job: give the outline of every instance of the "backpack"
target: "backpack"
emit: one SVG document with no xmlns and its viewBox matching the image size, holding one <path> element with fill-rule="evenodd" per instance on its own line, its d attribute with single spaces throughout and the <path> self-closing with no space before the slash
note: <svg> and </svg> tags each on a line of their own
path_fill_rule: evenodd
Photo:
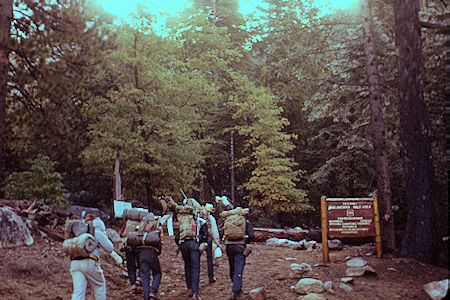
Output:
<svg viewBox="0 0 450 300">
<path fill-rule="evenodd" d="M 141 222 L 137 221 L 129 219 L 129 220 L 126 221 L 125 228 L 123 232 L 123 236 L 125 237 L 129 234 L 127 233 L 138 231 L 138 227 L 140 223 Z"/>
<path fill-rule="evenodd" d="M 231 240 L 241 240 L 245 238 L 246 222 L 245 214 L 248 214 L 248 209 L 243 209 L 239 207 L 232 210 L 222 212 L 221 217 L 225 219 L 224 222 L 224 235 L 226 239 Z"/>
<path fill-rule="evenodd" d="M 87 222 L 81 219 L 71 219 L 67 218 L 65 223 L 64 230 L 64 238 L 67 239 L 77 237 L 85 233 L 89 233 L 89 234 L 93 235 L 95 231 L 93 224 L 89 221 Z"/>
<path fill-rule="evenodd" d="M 197 229 L 196 220 L 193 207 L 185 205 L 183 206 L 177 206 L 177 210 L 178 214 L 177 216 L 179 223 L 180 242 L 181 241 L 183 241 L 191 239 L 196 239 L 197 235 Z"/>
</svg>

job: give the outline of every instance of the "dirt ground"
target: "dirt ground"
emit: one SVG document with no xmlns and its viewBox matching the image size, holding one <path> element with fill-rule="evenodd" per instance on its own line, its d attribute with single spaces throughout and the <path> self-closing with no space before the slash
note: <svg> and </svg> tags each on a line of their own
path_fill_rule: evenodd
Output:
<svg viewBox="0 0 450 300">
<path fill-rule="evenodd" d="M 289 265 L 294 262 L 298 263 L 305 262 L 313 267 L 313 277 L 324 281 L 332 281 L 335 294 L 325 293 L 326 299 L 358 300 L 393 299 L 429 299 L 421 287 L 429 282 L 448 278 L 448 270 L 419 262 L 413 259 L 402 259 L 388 255 L 380 259 L 373 256 L 365 256 L 369 252 L 375 252 L 374 247 L 369 244 L 358 246 L 345 246 L 343 250 L 330 252 L 330 263 L 322 264 L 322 253 L 319 248 L 313 251 L 297 250 L 282 247 L 268 246 L 260 243 L 253 245 L 253 253 L 248 257 L 244 272 L 243 286 L 244 292 L 242 299 L 250 299 L 249 291 L 258 287 L 265 287 L 269 299 L 297 299 L 298 296 L 291 287 L 299 280 L 289 278 Z M 56 299 L 70 299 L 72 290 L 71 276 L 69 272 L 70 258 L 61 251 L 61 243 L 49 239 L 35 238 L 35 243 L 29 247 L 25 246 L 12 249 L 0 249 L 0 300 Z M 181 254 L 176 255 L 176 246 L 172 237 L 164 236 L 163 252 L 160 257 L 163 275 L 160 287 L 160 299 L 187 299 Z M 219 266 L 215 269 L 217 282 L 209 285 L 206 272 L 206 257 L 203 253 L 201 260 L 200 293 L 203 299 L 229 299 L 231 292 L 231 283 L 228 276 L 229 269 L 226 256 L 222 257 Z M 143 299 L 143 295 L 131 295 L 128 279 L 123 276 L 124 266 L 115 265 L 112 258 L 103 256 L 101 261 L 107 284 L 107 299 Z M 339 288 L 340 279 L 345 276 L 345 263 L 348 256 L 354 257 L 361 256 L 377 271 L 377 276 L 367 276 L 355 278 L 351 292 L 347 292 Z M 92 291 L 88 290 L 87 299 L 93 299 Z"/>
</svg>

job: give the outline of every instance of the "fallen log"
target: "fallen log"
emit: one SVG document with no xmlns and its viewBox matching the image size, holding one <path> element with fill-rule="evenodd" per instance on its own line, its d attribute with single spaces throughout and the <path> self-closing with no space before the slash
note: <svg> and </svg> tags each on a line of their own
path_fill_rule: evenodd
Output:
<svg viewBox="0 0 450 300">
<path fill-rule="evenodd" d="M 294 229 L 289 228 L 287 229 L 260 228 L 259 228 L 254 228 L 254 237 L 253 241 L 257 242 L 261 242 L 271 238 L 282 238 L 291 240 L 296 241 L 300 241 L 304 239 L 309 231 L 308 230 Z"/>
</svg>

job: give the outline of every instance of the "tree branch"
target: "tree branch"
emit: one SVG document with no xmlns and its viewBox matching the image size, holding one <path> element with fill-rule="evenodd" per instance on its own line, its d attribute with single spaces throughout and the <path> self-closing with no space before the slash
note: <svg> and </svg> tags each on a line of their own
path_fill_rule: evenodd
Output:
<svg viewBox="0 0 450 300">
<path fill-rule="evenodd" d="M 447 34 L 450 33 L 450 26 L 448 25 L 439 24 L 433 23 L 428 22 L 420 21 L 420 26 L 424 28 L 436 29 L 438 33 L 443 33 Z"/>
</svg>

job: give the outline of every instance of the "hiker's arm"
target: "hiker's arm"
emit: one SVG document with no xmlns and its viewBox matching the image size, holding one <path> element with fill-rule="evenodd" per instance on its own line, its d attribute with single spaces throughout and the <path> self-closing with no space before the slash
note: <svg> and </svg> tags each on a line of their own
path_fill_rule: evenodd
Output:
<svg viewBox="0 0 450 300">
<path fill-rule="evenodd" d="M 247 220 L 246 223 L 246 233 L 247 237 L 246 239 L 246 243 L 251 243 L 251 241 L 252 241 L 254 237 L 254 233 L 253 228 L 251 223 Z"/>
<path fill-rule="evenodd" d="M 106 234 L 99 230 L 95 230 L 95 237 L 97 240 L 99 244 L 106 252 L 110 253 L 114 250 L 114 246 L 113 244 L 106 235 Z"/>
<path fill-rule="evenodd" d="M 210 219 L 212 235 L 213 238 L 217 245 L 218 244 L 220 243 L 220 239 L 219 232 L 215 218 L 211 215 L 210 214 Z"/>
</svg>

